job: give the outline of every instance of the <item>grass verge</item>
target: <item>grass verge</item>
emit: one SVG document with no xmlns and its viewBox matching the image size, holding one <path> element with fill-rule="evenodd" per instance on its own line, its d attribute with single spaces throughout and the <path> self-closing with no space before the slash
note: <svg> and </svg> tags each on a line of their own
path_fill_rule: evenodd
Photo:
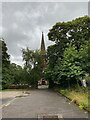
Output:
<svg viewBox="0 0 90 120">
<path fill-rule="evenodd" d="M 5 90 L 0 90 L 0 92 L 7 92 L 20 91 L 26 91 L 30 89 L 3 89 Z"/>
<path fill-rule="evenodd" d="M 61 94 L 71 100 L 71 102 L 73 102 L 78 105 L 80 109 L 84 109 L 88 111 L 89 113 L 90 111 L 90 95 L 89 97 L 90 93 L 90 90 L 83 90 L 82 88 L 77 90 L 78 89 L 68 89 L 70 90 L 67 89 L 55 88 L 55 91 L 59 92 Z"/>
</svg>

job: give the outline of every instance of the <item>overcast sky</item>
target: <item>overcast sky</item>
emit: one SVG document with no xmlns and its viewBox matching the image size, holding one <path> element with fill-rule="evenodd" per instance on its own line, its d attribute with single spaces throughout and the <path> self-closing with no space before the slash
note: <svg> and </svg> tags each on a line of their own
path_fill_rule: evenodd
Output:
<svg viewBox="0 0 90 120">
<path fill-rule="evenodd" d="M 44 33 L 45 42 L 46 46 L 48 46 L 52 44 L 52 42 L 48 41 L 48 39 L 47 35 L 50 28 L 57 22 L 67 21 L 86 15 L 88 15 L 88 3 L 86 2 L 76 2 L 78 3 L 72 2 L 63 3 L 61 2 L 47 2 L 43 3 L 39 2 L 8 2 L 2 4 L 2 27 L 3 27 L 2 31 L 2 35 L 6 42 L 8 47 L 8 51 L 11 57 L 10 56 L 11 61 L 17 64 L 21 65 L 23 64 L 22 59 L 22 54 L 21 49 L 24 48 L 28 47 L 32 50 L 41 48 L 40 47 L 41 40 L 41 36 L 42 30 Z M 1 26 L 0 29 L 1 31 Z"/>
</svg>

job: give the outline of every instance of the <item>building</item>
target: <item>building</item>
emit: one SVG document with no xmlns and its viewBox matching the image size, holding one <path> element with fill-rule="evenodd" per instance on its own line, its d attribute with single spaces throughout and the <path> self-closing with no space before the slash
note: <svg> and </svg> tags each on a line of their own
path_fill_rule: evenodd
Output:
<svg viewBox="0 0 90 120">
<path fill-rule="evenodd" d="M 46 58 L 47 60 L 46 55 L 46 49 L 45 48 L 44 35 L 42 31 L 41 45 L 40 51 L 41 55 L 41 62 L 42 72 L 44 72 L 46 65 L 46 60 L 47 62 Z"/>
<path fill-rule="evenodd" d="M 45 63 L 47 63 L 46 52 L 45 46 L 44 35 L 42 31 L 41 45 L 40 49 L 41 59 L 41 66 L 42 72 L 42 76 L 41 80 L 38 81 L 38 85 L 47 85 L 48 83 L 48 81 L 44 79 L 43 74 L 43 73 L 45 69 L 47 64 Z"/>
</svg>

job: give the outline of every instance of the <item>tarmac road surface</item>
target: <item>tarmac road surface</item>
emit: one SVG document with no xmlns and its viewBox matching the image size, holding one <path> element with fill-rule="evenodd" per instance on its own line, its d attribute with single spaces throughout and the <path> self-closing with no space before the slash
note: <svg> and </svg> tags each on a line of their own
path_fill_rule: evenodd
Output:
<svg viewBox="0 0 90 120">
<path fill-rule="evenodd" d="M 28 96 L 20 97 L 15 98 L 11 103 L 6 106 L 5 105 L 2 109 L 2 117 L 5 118 L 36 118 L 41 116 L 42 115 L 47 116 L 51 114 L 53 115 L 57 115 L 57 113 L 60 117 L 67 118 L 88 118 L 88 113 L 85 111 L 78 108 L 78 106 L 73 103 L 70 103 L 70 101 L 61 95 L 60 95 L 53 91 L 48 89 L 39 89 L 35 90 L 30 90 L 30 94 Z"/>
</svg>

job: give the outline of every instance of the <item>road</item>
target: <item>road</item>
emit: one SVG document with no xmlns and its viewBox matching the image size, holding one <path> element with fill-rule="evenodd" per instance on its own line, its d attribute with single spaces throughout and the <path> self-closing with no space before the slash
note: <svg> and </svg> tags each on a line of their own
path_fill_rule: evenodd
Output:
<svg viewBox="0 0 90 120">
<path fill-rule="evenodd" d="M 74 103 L 70 103 L 70 101 L 61 95 L 60 95 L 57 93 L 51 90 L 47 89 L 39 89 L 37 90 L 30 90 L 30 94 L 27 95 L 29 96 L 19 97 L 15 98 L 11 103 L 6 106 L 3 107 L 2 112 L 2 117 L 5 118 L 36 118 L 41 116 L 42 115 L 46 116 L 47 114 L 47 116 L 52 114 L 53 115 L 59 115 L 60 117 L 67 118 L 88 118 L 88 113 L 86 111 L 82 110 L 79 109 Z"/>
<path fill-rule="evenodd" d="M 21 95 L 22 93 L 22 91 L 19 91 L 15 90 L 17 91 L 13 90 L 11 91 L 4 91 L 0 92 L 0 101 L 2 104 L 3 105 L 7 104 L 7 103 L 15 98 L 15 96 Z M 1 107 L 1 103 L 0 105 Z"/>
</svg>

